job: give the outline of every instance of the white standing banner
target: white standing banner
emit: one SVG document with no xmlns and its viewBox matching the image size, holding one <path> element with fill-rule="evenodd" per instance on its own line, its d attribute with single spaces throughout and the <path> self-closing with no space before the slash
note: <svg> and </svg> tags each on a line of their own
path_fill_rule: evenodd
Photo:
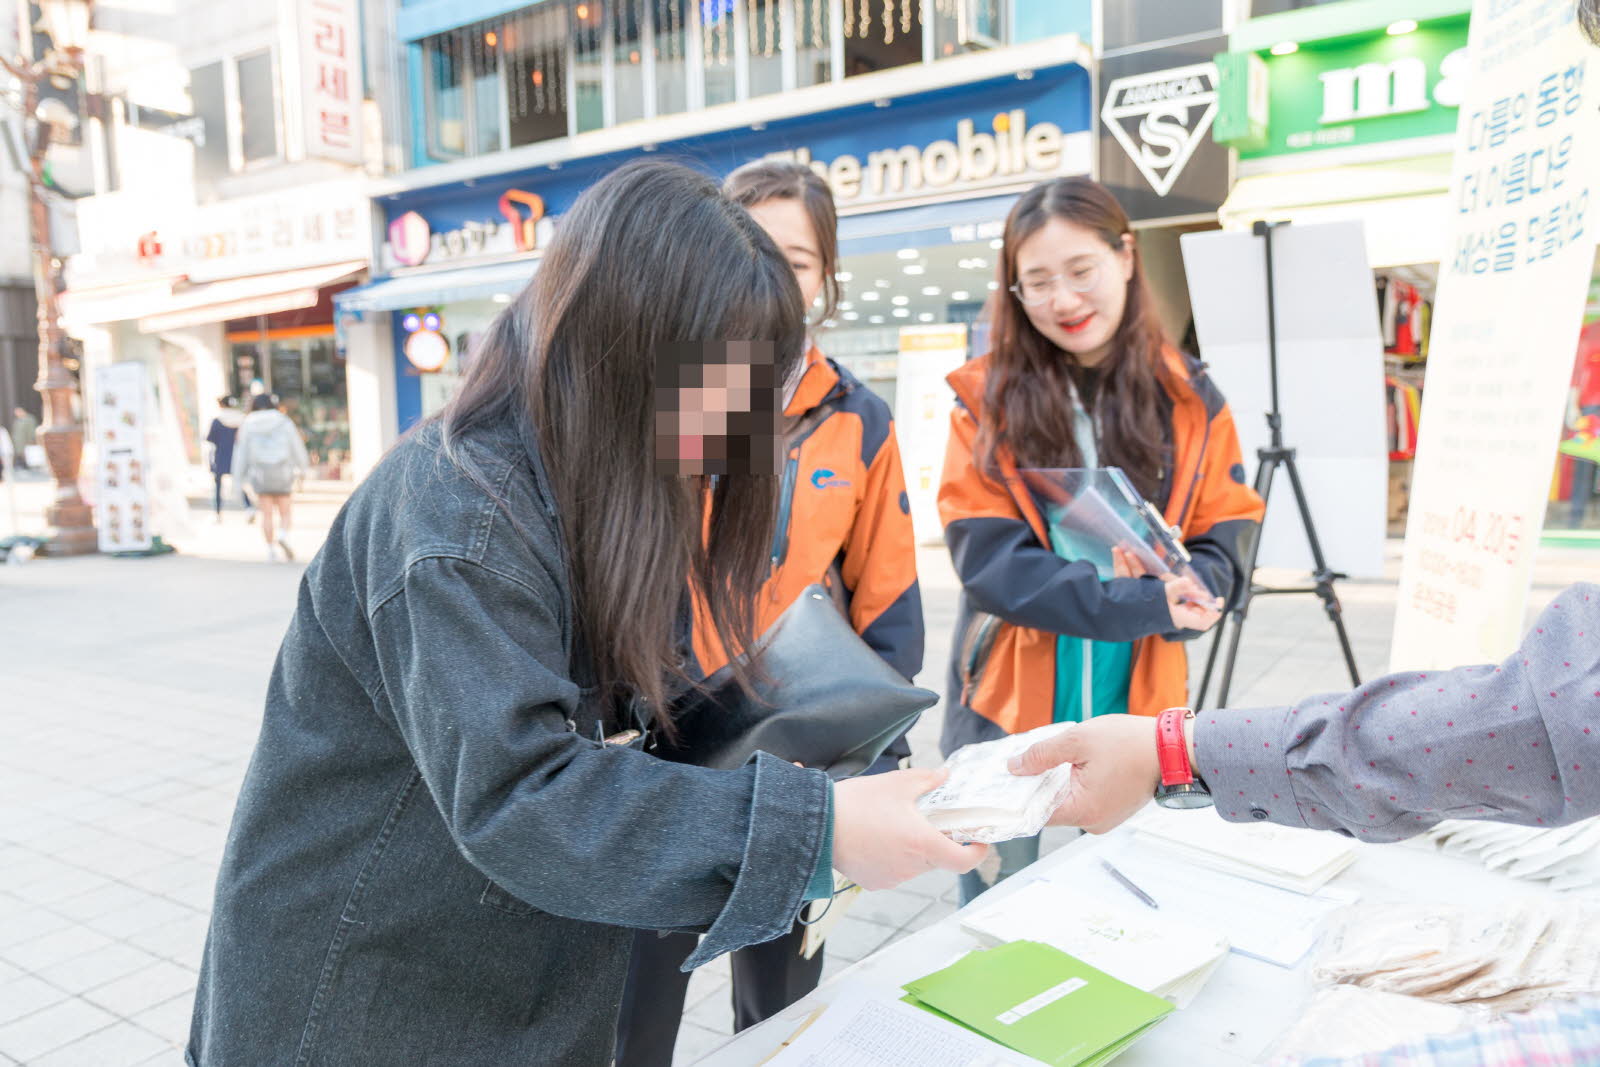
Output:
<svg viewBox="0 0 1600 1067">
<path fill-rule="evenodd" d="M 1597 225 L 1591 209 L 1600 179 L 1600 52 L 1584 41 L 1575 25 L 1573 0 L 1477 0 L 1471 17 L 1469 94 L 1460 109 L 1451 192 L 1451 244 L 1440 270 L 1391 657 L 1393 669 L 1431 669 L 1498 660 L 1514 649 L 1520 637 L 1595 247 Z"/>
<path fill-rule="evenodd" d="M 967 327 L 963 324 L 944 324 L 901 328 L 895 410 L 896 431 L 902 456 L 915 537 L 918 544 L 937 544 L 943 541 L 942 525 L 936 505 L 954 398 L 945 377 L 964 363 L 967 352 Z"/>
<path fill-rule="evenodd" d="M 1387 469 L 1382 343 L 1361 222 L 1277 226 L 1272 234 L 1278 354 L 1279 409 L 1283 417 L 1285 446 L 1296 449 L 1296 461 L 1325 561 L 1333 570 L 1361 578 L 1382 576 L 1386 520 Z M 1247 231 L 1183 234 L 1181 244 L 1201 353 L 1232 411 L 1249 477 L 1258 470 L 1257 450 L 1271 445 L 1266 415 L 1272 408 L 1264 238 Z M 1286 468 L 1273 480 L 1257 565 L 1312 571 L 1309 543 Z"/>
<path fill-rule="evenodd" d="M 150 387 L 145 365 L 138 362 L 123 362 L 97 368 L 95 385 L 96 411 L 94 419 L 96 478 L 95 509 L 100 551 L 110 553 L 149 550 L 153 541 L 149 454 L 147 444 Z"/>
</svg>

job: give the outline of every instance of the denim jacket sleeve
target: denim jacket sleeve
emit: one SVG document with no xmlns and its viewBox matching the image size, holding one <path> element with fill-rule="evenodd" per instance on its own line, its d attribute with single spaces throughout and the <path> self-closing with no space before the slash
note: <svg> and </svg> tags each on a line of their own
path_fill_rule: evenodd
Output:
<svg viewBox="0 0 1600 1067">
<path fill-rule="evenodd" d="M 706 931 L 686 970 L 733 949 L 772 939 L 790 929 L 829 837 L 829 784 L 826 775 L 762 754 L 739 770 L 721 771 L 667 762 L 635 749 L 606 745 L 578 733 L 571 724 L 580 696 L 569 669 L 560 620 L 561 596 L 549 579 L 515 575 L 453 556 L 427 556 L 410 564 L 399 587 L 370 612 L 382 689 L 379 706 L 390 710 L 434 801 L 464 856 L 508 892 L 553 915 L 627 927 Z"/>
</svg>

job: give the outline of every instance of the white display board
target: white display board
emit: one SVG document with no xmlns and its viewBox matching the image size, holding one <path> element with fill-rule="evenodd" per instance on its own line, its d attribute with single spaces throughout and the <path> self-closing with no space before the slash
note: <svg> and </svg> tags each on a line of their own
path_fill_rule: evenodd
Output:
<svg viewBox="0 0 1600 1067">
<path fill-rule="evenodd" d="M 122 362 L 98 368 L 95 373 L 95 507 L 99 549 L 107 553 L 149 550 L 153 541 L 149 451 L 147 438 L 150 388 L 145 364 L 136 362 Z"/>
<path fill-rule="evenodd" d="M 1441 264 L 1391 657 L 1393 669 L 1433 669 L 1498 660 L 1516 648 L 1522 632 L 1535 552 L 1540 536 L 1600 221 L 1594 205 L 1600 198 L 1600 52 L 1585 42 L 1574 24 L 1574 4 L 1549 0 L 1476 0 L 1471 22 L 1469 95 L 1460 109 L 1450 200 L 1454 207 L 1449 258 Z"/>
<path fill-rule="evenodd" d="M 945 377 L 964 363 L 967 352 L 967 328 L 963 323 L 905 327 L 900 330 L 900 354 L 897 372 L 895 418 L 916 540 L 920 544 L 942 544 L 943 529 L 936 505 L 954 399 Z"/>
<path fill-rule="evenodd" d="M 1273 233 L 1279 393 L 1286 445 L 1293 448 L 1327 565 L 1354 578 L 1382 576 L 1388 486 L 1383 356 L 1373 276 L 1367 261 L 1361 222 L 1277 226 Z M 1256 475 L 1258 450 L 1271 442 L 1266 416 L 1271 407 L 1264 238 L 1246 231 L 1183 234 L 1181 242 L 1201 355 L 1232 409 L 1249 477 Z M 1273 483 L 1258 561 L 1260 566 L 1310 570 L 1312 559 L 1287 472 L 1280 467 Z"/>
</svg>

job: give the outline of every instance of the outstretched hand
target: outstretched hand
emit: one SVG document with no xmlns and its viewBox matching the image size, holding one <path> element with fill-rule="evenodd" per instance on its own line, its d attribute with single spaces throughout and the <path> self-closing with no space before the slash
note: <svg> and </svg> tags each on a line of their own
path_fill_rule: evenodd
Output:
<svg viewBox="0 0 1600 1067">
<path fill-rule="evenodd" d="M 1214 596 L 1193 576 L 1179 576 L 1171 572 L 1159 573 L 1148 568 L 1136 553 L 1118 546 L 1112 546 L 1113 575 L 1119 578 L 1134 578 L 1150 575 L 1158 577 L 1166 584 L 1166 599 L 1174 630 L 1207 631 L 1220 620 L 1224 602 L 1222 598 Z"/>
<path fill-rule="evenodd" d="M 942 784 L 949 774 L 947 770 L 909 769 L 846 779 L 834 785 L 834 825 L 833 866 L 867 890 L 888 889 L 935 868 L 963 874 L 975 868 L 987 854 L 988 845 L 957 845 L 933 827 L 916 807 L 917 799 Z"/>
<path fill-rule="evenodd" d="M 1012 774 L 1034 776 L 1065 763 L 1073 766 L 1068 792 L 1049 820 L 1052 825 L 1078 826 L 1093 834 L 1105 833 L 1121 824 L 1151 800 L 1160 779 L 1155 719 L 1143 716 L 1109 715 L 1074 725 L 1055 736 L 1037 743 L 1010 762 Z"/>
</svg>

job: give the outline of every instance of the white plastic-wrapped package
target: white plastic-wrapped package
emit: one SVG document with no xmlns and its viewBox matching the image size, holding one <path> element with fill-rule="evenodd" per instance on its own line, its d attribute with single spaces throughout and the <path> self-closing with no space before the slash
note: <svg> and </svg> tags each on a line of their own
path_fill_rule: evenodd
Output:
<svg viewBox="0 0 1600 1067">
<path fill-rule="evenodd" d="M 1293 1026 L 1276 1041 L 1268 1059 L 1275 1064 L 1307 1056 L 1326 1057 L 1352 1057 L 1387 1049 L 1425 1036 L 1452 1033 L 1481 1017 L 1455 1005 L 1442 1005 L 1406 996 L 1377 992 L 1350 985 L 1337 985 L 1318 992 Z"/>
<path fill-rule="evenodd" d="M 1070 728 L 1070 724 L 1055 724 L 1019 734 L 960 748 L 945 761 L 950 773 L 947 782 L 919 799 L 918 807 L 934 826 L 958 843 L 997 843 L 1040 833 L 1069 788 L 1071 768 L 1066 764 L 1036 776 L 1017 776 L 1008 769 L 1009 760 L 1037 743 Z"/>
</svg>

